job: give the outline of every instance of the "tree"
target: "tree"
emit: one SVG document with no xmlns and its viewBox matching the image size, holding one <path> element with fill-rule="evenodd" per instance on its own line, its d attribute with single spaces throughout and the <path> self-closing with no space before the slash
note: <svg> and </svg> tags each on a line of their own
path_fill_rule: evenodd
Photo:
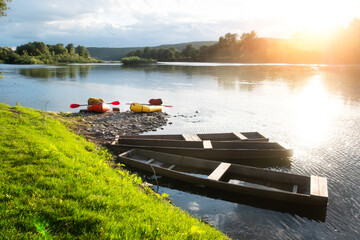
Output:
<svg viewBox="0 0 360 240">
<path fill-rule="evenodd" d="M 0 47 L 0 61 L 1 61 L 5 60 L 7 56 L 11 53 L 12 53 L 12 50 L 10 48 L 6 47 Z"/>
<path fill-rule="evenodd" d="M 5 10 L 6 10 L 8 9 L 7 4 L 7 2 L 11 2 L 13 0 L 0 0 L 0 17 L 2 16 L 6 16 Z"/>
<path fill-rule="evenodd" d="M 238 34 L 234 33 L 234 34 L 231 33 L 227 33 L 224 37 L 220 37 L 219 39 L 218 46 L 219 49 L 218 54 L 219 60 L 224 61 L 234 61 L 238 54 L 236 50 L 238 42 L 237 37 L 238 39 Z"/>
<path fill-rule="evenodd" d="M 241 37 L 240 38 L 241 41 L 247 41 L 257 38 L 257 33 L 253 30 L 249 33 L 243 33 Z"/>
<path fill-rule="evenodd" d="M 219 40 L 219 47 L 221 48 L 228 49 L 232 47 L 236 44 L 237 40 L 238 34 L 234 33 L 236 34 L 227 33 L 224 37 L 220 37 Z"/>
<path fill-rule="evenodd" d="M 151 53 L 151 47 L 145 47 L 142 54 L 142 57 L 145 58 L 149 59 L 152 58 Z"/>
<path fill-rule="evenodd" d="M 75 48 L 73 44 L 68 44 L 66 47 L 67 50 L 70 55 L 76 54 L 75 53 Z"/>
<path fill-rule="evenodd" d="M 88 51 L 85 46 L 82 46 L 78 45 L 76 49 L 76 53 L 80 56 L 85 58 L 89 58 L 90 57 L 90 53 Z"/>
<path fill-rule="evenodd" d="M 64 54 L 68 52 L 66 48 L 64 48 L 64 44 L 59 43 L 55 45 L 50 45 L 49 47 L 49 51 L 52 52 L 54 52 L 55 55 Z"/>
<path fill-rule="evenodd" d="M 126 55 L 127 57 L 136 56 L 141 58 L 143 53 L 141 49 L 135 49 L 137 50 L 133 50 L 127 53 L 129 54 Z"/>
<path fill-rule="evenodd" d="M 188 44 L 185 48 L 181 53 L 181 55 L 184 59 L 185 60 L 196 61 L 198 58 L 200 53 L 199 49 L 195 48 L 192 44 Z"/>
<path fill-rule="evenodd" d="M 49 52 L 48 47 L 45 43 L 36 41 L 32 42 L 30 42 L 26 44 L 18 46 L 15 52 L 20 55 L 24 54 L 25 52 L 30 56 L 38 56 L 42 54 L 45 54 Z"/>
</svg>

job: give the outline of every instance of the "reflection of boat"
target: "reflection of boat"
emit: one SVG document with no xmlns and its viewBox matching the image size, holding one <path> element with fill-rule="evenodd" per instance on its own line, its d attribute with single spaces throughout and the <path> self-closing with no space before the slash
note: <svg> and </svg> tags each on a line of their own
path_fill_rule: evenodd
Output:
<svg viewBox="0 0 360 240">
<path fill-rule="evenodd" d="M 234 132 L 232 133 L 214 133 L 192 134 L 172 134 L 150 135 L 127 135 L 119 137 L 118 143 L 127 142 L 127 143 L 134 142 L 141 142 L 142 139 L 144 144 L 149 141 L 163 142 L 172 141 L 201 141 L 205 140 L 218 141 L 261 141 L 266 142 L 270 140 L 257 132 Z"/>
<path fill-rule="evenodd" d="M 162 106 L 160 105 L 151 105 L 136 103 L 132 103 L 130 106 L 130 110 L 137 113 L 147 112 L 151 112 L 162 111 Z"/>
<path fill-rule="evenodd" d="M 220 190 L 226 192 L 249 195 L 259 197 L 289 202 L 313 205 L 326 205 L 328 200 L 327 183 L 327 179 L 323 177 L 311 176 L 311 177 L 244 166 L 223 162 L 219 162 L 195 158 L 156 152 L 139 149 L 133 149 L 119 155 L 118 160 L 126 166 L 129 166 L 152 173 L 177 180 Z"/>
<path fill-rule="evenodd" d="M 115 141 L 108 147 L 115 151 L 122 151 L 125 149 L 138 148 L 155 151 L 163 152 L 180 155 L 227 162 L 234 163 L 244 163 L 249 160 L 251 161 L 255 159 L 280 159 L 292 156 L 292 149 L 287 149 L 277 143 L 271 142 L 237 142 L 233 141 L 229 142 L 213 141 L 208 140 L 200 141 L 146 141 L 146 145 L 141 141 L 134 141 L 131 139 L 119 142 Z"/>
<path fill-rule="evenodd" d="M 90 105 L 88 105 L 88 111 L 93 112 L 105 112 L 110 110 L 110 106 L 107 104 L 103 102 L 97 102 L 97 103 Z"/>
</svg>

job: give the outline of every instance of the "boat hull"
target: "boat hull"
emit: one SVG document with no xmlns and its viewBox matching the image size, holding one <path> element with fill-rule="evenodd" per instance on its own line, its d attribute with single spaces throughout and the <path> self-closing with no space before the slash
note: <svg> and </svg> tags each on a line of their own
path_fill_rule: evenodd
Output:
<svg viewBox="0 0 360 240">
<path fill-rule="evenodd" d="M 134 141 L 138 140 L 163 142 L 168 141 L 175 141 L 179 142 L 184 141 L 201 141 L 205 140 L 218 141 L 251 141 L 268 142 L 269 139 L 257 132 L 234 132 L 230 133 L 212 133 L 190 134 L 171 134 L 149 135 L 127 135 L 119 137 L 119 143 L 124 140 L 134 139 Z"/>
<path fill-rule="evenodd" d="M 256 160 L 263 162 L 270 159 L 284 159 L 286 160 L 293 155 L 292 149 L 287 149 L 277 143 L 265 142 L 215 142 L 211 141 L 193 142 L 180 142 L 182 143 L 168 141 L 160 144 L 157 142 L 147 142 L 149 145 L 143 145 L 141 141 L 135 142 L 135 143 L 130 140 L 121 144 L 112 143 L 109 147 L 111 150 L 120 152 L 131 149 L 142 149 L 167 153 L 185 156 L 226 162 L 240 164 L 250 164 Z"/>
<path fill-rule="evenodd" d="M 132 103 L 130 106 L 130 110 L 137 113 L 142 113 L 153 112 L 162 111 L 162 106 L 154 105 L 148 105 L 136 103 Z"/>
<path fill-rule="evenodd" d="M 159 175 L 181 181 L 198 185 L 202 185 L 211 188 L 231 193 L 242 194 L 288 202 L 322 206 L 326 206 L 328 199 L 326 178 L 311 176 L 311 177 L 250 167 L 233 164 L 229 164 L 225 174 L 217 179 L 213 177 L 223 163 L 208 160 L 150 151 L 138 149 L 134 149 L 118 155 L 118 160 L 126 166 L 130 166 L 151 173 L 155 172 Z M 235 178 L 250 181 L 244 185 L 245 182 L 233 184 Z M 323 182 L 322 186 L 318 185 L 318 178 Z M 314 188 L 323 190 L 316 192 L 313 190 Z M 188 172 L 190 171 L 185 168 L 192 169 L 193 173 Z M 296 185 L 296 191 L 293 190 Z M 142 159 L 135 159 L 140 157 Z M 153 161 L 150 163 L 146 162 Z"/>
<path fill-rule="evenodd" d="M 110 106 L 108 104 L 101 102 L 97 102 L 97 103 L 90 105 L 86 108 L 88 108 L 88 111 L 93 112 L 97 112 L 102 113 L 110 110 Z"/>
</svg>

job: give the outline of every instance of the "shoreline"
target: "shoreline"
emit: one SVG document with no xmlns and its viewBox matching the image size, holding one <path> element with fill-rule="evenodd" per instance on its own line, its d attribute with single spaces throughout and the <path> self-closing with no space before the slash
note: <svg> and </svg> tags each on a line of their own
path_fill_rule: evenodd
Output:
<svg viewBox="0 0 360 240">
<path fill-rule="evenodd" d="M 163 112 L 141 113 L 134 113 L 130 111 L 120 112 L 108 111 L 110 112 L 101 113 L 85 112 L 73 113 L 73 116 L 81 116 L 81 124 L 75 128 L 78 135 L 84 135 L 86 139 L 96 143 L 97 145 L 104 146 L 114 141 L 116 136 L 131 135 L 138 135 L 145 132 L 156 131 L 167 125 L 169 114 Z"/>
</svg>

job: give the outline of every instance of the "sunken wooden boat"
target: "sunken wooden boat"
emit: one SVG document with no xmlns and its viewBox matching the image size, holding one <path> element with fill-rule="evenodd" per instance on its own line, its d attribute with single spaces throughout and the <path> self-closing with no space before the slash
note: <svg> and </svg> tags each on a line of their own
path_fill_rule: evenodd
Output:
<svg viewBox="0 0 360 240">
<path fill-rule="evenodd" d="M 327 179 L 323 177 L 313 176 L 306 176 L 245 166 L 224 162 L 220 162 L 176 155 L 138 149 L 132 149 L 118 155 L 118 160 L 126 166 L 130 166 L 145 171 L 166 177 L 181 181 L 211 188 L 226 192 L 241 194 L 294 203 L 313 205 L 326 206 L 328 201 Z"/>
<path fill-rule="evenodd" d="M 141 141 L 145 144 L 148 141 L 155 141 L 159 142 L 172 141 L 182 142 L 183 141 L 202 141 L 206 140 L 217 141 L 252 141 L 267 142 L 270 140 L 258 132 L 233 132 L 231 133 L 211 133 L 189 134 L 171 134 L 149 135 L 125 135 L 119 137 L 119 143 L 130 142 L 130 140 L 134 142 L 137 141 Z"/>
<path fill-rule="evenodd" d="M 108 146 L 111 150 L 118 152 L 135 148 L 168 153 L 185 156 L 221 161 L 225 158 L 227 162 L 241 164 L 248 164 L 248 160 L 261 159 L 286 159 L 292 156 L 293 152 L 292 150 L 284 147 L 278 143 L 272 142 L 222 142 L 206 140 L 202 141 L 183 141 L 179 142 L 175 141 L 164 141 L 160 142 L 156 141 L 134 141 L 131 139 L 127 140 L 124 140 L 120 143 L 116 140 Z"/>
</svg>

